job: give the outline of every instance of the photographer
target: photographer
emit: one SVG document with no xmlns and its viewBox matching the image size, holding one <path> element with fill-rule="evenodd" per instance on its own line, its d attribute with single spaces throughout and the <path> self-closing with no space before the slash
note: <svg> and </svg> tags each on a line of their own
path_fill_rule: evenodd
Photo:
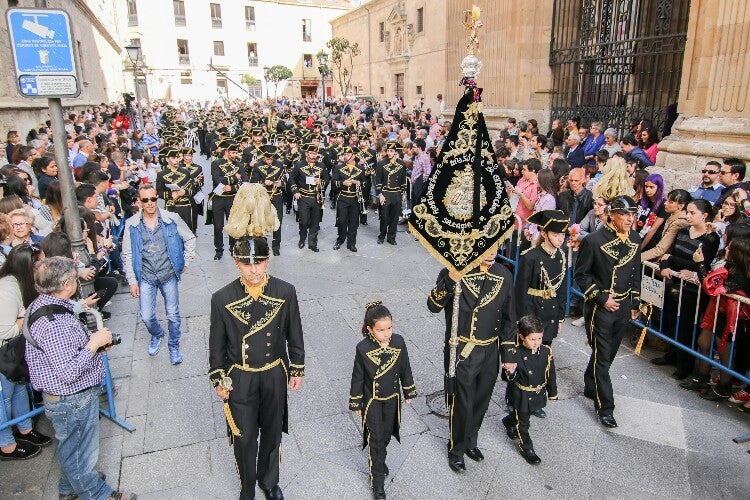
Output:
<svg viewBox="0 0 750 500">
<path fill-rule="evenodd" d="M 30 325 L 30 334 L 38 348 L 27 342 L 26 357 L 33 387 L 43 393 L 46 414 L 54 428 L 61 473 L 58 489 L 60 497 L 75 494 L 83 498 L 104 498 L 108 496 L 129 500 L 136 495 L 115 493 L 95 469 L 99 454 L 99 440 L 98 403 L 101 383 L 105 375 L 104 363 L 99 352 L 102 347 L 106 350 L 112 341 L 112 334 L 106 327 L 90 334 L 73 313 L 72 297 L 76 294 L 78 286 L 76 266 L 72 259 L 64 257 L 51 257 L 37 263 L 34 270 L 35 286 L 40 295 L 29 306 L 30 315 L 44 306 L 58 306 L 62 312 L 52 312 L 40 317 Z"/>
</svg>

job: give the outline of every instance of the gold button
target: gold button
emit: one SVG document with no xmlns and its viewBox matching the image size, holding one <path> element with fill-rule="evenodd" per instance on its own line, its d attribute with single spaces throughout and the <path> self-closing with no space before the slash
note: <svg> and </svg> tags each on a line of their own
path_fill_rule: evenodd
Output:
<svg viewBox="0 0 750 500">
<path fill-rule="evenodd" d="M 246 349 L 249 349 L 249 344 L 246 343 L 245 346 Z"/>
<path fill-rule="evenodd" d="M 271 345 L 270 341 L 268 344 L 267 342 L 267 346 L 270 347 Z"/>
<path fill-rule="evenodd" d="M 374 387 L 379 387 L 379 383 L 376 382 L 374 385 L 376 386 Z"/>
<path fill-rule="evenodd" d="M 266 353 L 266 357 L 270 357 L 270 353 Z"/>
<path fill-rule="evenodd" d="M 534 374 L 533 373 L 530 369 L 528 373 L 530 374 Z"/>
<path fill-rule="evenodd" d="M 270 337 L 271 336 L 271 332 L 267 332 L 267 336 Z"/>
</svg>

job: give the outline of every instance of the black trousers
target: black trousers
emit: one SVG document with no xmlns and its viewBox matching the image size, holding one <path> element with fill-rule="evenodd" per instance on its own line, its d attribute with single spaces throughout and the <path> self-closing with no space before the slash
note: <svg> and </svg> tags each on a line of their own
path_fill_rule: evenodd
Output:
<svg viewBox="0 0 750 500">
<path fill-rule="evenodd" d="M 379 240 L 387 239 L 390 242 L 395 241 L 396 234 L 399 217 L 401 216 L 402 210 L 401 195 L 396 193 L 383 193 L 386 199 L 385 204 L 381 206 L 380 215 L 380 229 Z"/>
<path fill-rule="evenodd" d="M 354 198 L 343 196 L 339 196 L 337 203 L 337 226 L 338 232 L 337 243 L 343 243 L 345 240 L 348 249 L 356 245 L 357 230 L 359 225 L 360 207 L 355 196 Z"/>
<path fill-rule="evenodd" d="M 283 199 L 286 210 L 291 210 L 292 207 L 293 195 L 291 188 L 291 183 L 289 183 L 287 178 L 287 181 L 284 186 L 282 191 L 283 195 Z"/>
<path fill-rule="evenodd" d="M 520 439 L 519 443 L 522 449 L 527 450 L 533 448 L 533 442 L 529 435 L 530 421 L 530 413 L 526 412 L 519 412 L 518 410 L 514 410 L 502 420 L 507 427 L 515 427 Z"/>
<path fill-rule="evenodd" d="M 366 176 L 361 188 L 364 201 L 365 205 L 365 213 L 360 213 L 360 224 L 367 224 L 367 208 L 370 206 L 372 197 L 371 194 L 372 183 L 371 176 Z"/>
<path fill-rule="evenodd" d="M 234 196 L 214 196 L 212 204 L 214 232 L 214 244 L 216 252 L 223 252 L 224 248 L 223 230 L 225 223 L 228 218 L 234 200 Z M 229 237 L 230 252 L 233 246 L 235 241 L 233 238 Z"/>
<path fill-rule="evenodd" d="M 236 465 L 241 481 L 240 500 L 254 500 L 256 479 L 263 488 L 270 489 L 277 485 L 279 480 L 280 449 L 286 404 L 287 390 L 286 386 L 287 378 L 283 366 L 280 364 L 270 370 L 259 372 L 249 372 L 234 370 L 231 375 L 233 386 L 229 401 L 232 416 L 242 435 L 233 437 L 234 452 Z"/>
<path fill-rule="evenodd" d="M 165 206 L 166 210 L 173 212 L 179 215 L 182 220 L 186 223 L 186 225 L 192 229 L 193 223 L 193 214 L 192 205 L 190 204 L 182 206 L 176 206 L 168 202 Z M 192 231 L 195 232 L 195 230 Z"/>
<path fill-rule="evenodd" d="M 588 341 L 592 351 L 588 365 L 584 375 L 584 391 L 587 396 L 593 396 L 596 410 L 600 416 L 612 415 L 615 407 L 612 384 L 609 371 L 618 351 L 623 337 L 630 323 L 631 315 L 629 301 L 623 301 L 618 311 L 612 312 L 588 302 L 584 303 L 584 312 L 585 324 Z"/>
<path fill-rule="evenodd" d="M 497 342 L 485 346 L 475 346 L 467 359 L 459 359 L 456 368 L 456 394 L 449 399 L 450 416 L 449 421 L 450 430 L 449 451 L 449 456 L 454 459 L 461 459 L 466 451 L 477 447 L 477 436 L 490 402 L 499 371 L 499 348 Z M 448 349 L 447 343 L 444 350 L 446 372 L 447 374 L 448 356 Z M 465 344 L 460 343 L 457 348 L 457 353 L 461 352 Z"/>
<path fill-rule="evenodd" d="M 199 215 L 202 215 L 203 211 L 203 203 L 199 204 L 192 202 L 191 203 L 192 217 L 191 222 L 189 226 L 193 233 L 197 234 L 198 218 Z"/>
<path fill-rule="evenodd" d="M 319 227 L 322 216 L 322 210 L 316 199 L 308 197 L 302 196 L 298 199 L 299 223 L 299 228 L 300 242 L 305 243 L 303 242 L 307 239 L 309 249 L 317 247 Z"/>
<path fill-rule="evenodd" d="M 272 250 L 280 251 L 281 235 L 281 224 L 283 220 L 284 206 L 284 202 L 283 197 L 281 193 L 276 193 L 272 199 L 272 203 L 277 212 L 277 214 L 280 224 L 278 229 L 273 232 L 272 246 Z"/>
<path fill-rule="evenodd" d="M 94 279 L 94 285 L 95 291 L 101 292 L 99 295 L 99 299 L 97 303 L 97 308 L 100 312 L 103 308 L 111 299 L 117 291 L 119 286 L 118 280 L 114 277 L 97 275 Z"/>
<path fill-rule="evenodd" d="M 371 486 L 383 486 L 387 469 L 386 464 L 387 447 L 390 441 L 393 431 L 393 425 L 397 418 L 398 402 L 396 398 L 385 401 L 372 400 L 366 416 L 366 423 L 368 430 L 369 462 Z"/>
<path fill-rule="evenodd" d="M 696 306 L 698 310 L 697 322 L 700 322 L 707 308 L 709 300 L 707 294 L 702 294 L 699 301 L 697 289 L 692 285 L 686 283 L 683 288 L 681 307 L 678 311 L 679 287 L 668 285 L 664 298 L 664 324 L 661 331 L 674 338 L 683 345 L 697 349 L 697 339 L 700 334 L 700 326 L 695 326 L 696 320 Z M 667 355 L 675 360 L 675 364 L 678 369 L 688 373 L 692 371 L 695 359 L 690 353 L 669 343 Z"/>
</svg>

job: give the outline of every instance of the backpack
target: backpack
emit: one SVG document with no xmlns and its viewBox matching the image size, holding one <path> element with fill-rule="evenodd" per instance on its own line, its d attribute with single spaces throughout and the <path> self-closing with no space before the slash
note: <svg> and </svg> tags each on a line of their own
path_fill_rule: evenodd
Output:
<svg viewBox="0 0 750 500">
<path fill-rule="evenodd" d="M 25 359 L 25 348 L 27 342 L 36 349 L 42 350 L 36 341 L 32 338 L 29 330 L 32 324 L 41 317 L 47 316 L 49 321 L 54 321 L 54 314 L 70 314 L 75 316 L 69 309 L 61 305 L 52 304 L 39 307 L 32 315 L 27 310 L 21 330 L 21 334 L 5 342 L 0 348 L 0 371 L 9 381 L 19 384 L 26 384 L 29 380 L 29 375 L 28 366 Z"/>
</svg>

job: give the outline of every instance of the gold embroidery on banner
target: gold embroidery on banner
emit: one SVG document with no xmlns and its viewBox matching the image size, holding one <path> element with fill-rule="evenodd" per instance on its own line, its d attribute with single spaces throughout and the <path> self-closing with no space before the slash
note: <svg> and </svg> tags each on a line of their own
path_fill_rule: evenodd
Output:
<svg viewBox="0 0 750 500">
<path fill-rule="evenodd" d="M 455 173 L 453 178 L 446 191 L 443 201 L 447 211 L 451 217 L 461 221 L 466 221 L 471 219 L 473 214 L 473 203 L 474 175 L 471 168 L 468 164 L 466 168 Z M 485 187 L 480 184 L 480 209 L 487 205 L 487 199 Z"/>
</svg>

